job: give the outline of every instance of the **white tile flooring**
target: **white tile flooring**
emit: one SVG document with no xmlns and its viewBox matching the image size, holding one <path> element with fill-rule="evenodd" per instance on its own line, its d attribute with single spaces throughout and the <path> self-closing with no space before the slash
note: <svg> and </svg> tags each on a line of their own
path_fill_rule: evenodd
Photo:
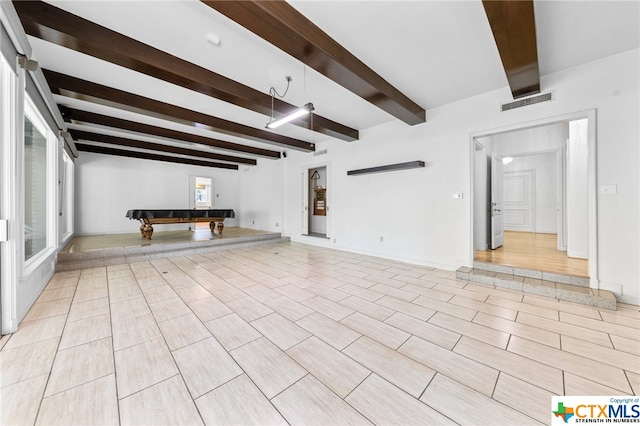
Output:
<svg viewBox="0 0 640 426">
<path fill-rule="evenodd" d="M 619 304 L 617 311 L 608 311 L 455 280 L 455 273 L 349 253 L 292 243 L 67 272 L 57 273 L 23 321 L 18 332 L 0 340 L 0 424 L 325 424 L 549 424 L 552 395 L 615 395 L 640 393 L 640 308 Z"/>
</svg>

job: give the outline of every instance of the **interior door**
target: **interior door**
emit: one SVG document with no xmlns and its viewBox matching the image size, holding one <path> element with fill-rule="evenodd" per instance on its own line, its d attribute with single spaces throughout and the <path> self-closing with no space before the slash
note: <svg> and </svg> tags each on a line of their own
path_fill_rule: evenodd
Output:
<svg viewBox="0 0 640 426">
<path fill-rule="evenodd" d="M 503 179 L 503 198 L 504 208 L 503 221 L 504 227 L 508 230 L 531 232 L 535 232 L 535 203 L 533 191 L 535 179 L 534 170 L 524 170 L 512 172 L 504 172 Z"/>
<path fill-rule="evenodd" d="M 491 174 L 491 248 L 495 249 L 502 246 L 504 242 L 504 213 L 503 190 L 503 165 L 502 158 L 498 156 L 492 155 Z"/>
<path fill-rule="evenodd" d="M 302 202 L 301 235 L 309 235 L 309 170 L 305 168 L 302 172 Z"/>
</svg>

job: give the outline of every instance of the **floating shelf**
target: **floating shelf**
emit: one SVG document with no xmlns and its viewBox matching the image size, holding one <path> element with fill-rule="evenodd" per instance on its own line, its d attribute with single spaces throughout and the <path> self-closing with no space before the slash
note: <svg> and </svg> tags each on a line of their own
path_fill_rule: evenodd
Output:
<svg viewBox="0 0 640 426">
<path fill-rule="evenodd" d="M 346 175 L 356 175 L 382 172 L 402 170 L 409 169 L 425 167 L 425 162 L 417 160 L 418 161 L 413 161 L 381 166 L 369 168 L 348 171 Z"/>
</svg>

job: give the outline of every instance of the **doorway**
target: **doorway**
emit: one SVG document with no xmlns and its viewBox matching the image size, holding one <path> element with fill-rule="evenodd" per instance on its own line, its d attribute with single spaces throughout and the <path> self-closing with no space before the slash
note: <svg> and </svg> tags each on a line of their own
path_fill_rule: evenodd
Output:
<svg viewBox="0 0 640 426">
<path fill-rule="evenodd" d="M 593 286 L 597 284 L 595 216 L 595 110 L 493 131 L 472 135 L 473 160 L 473 255 L 474 260 L 549 272 L 589 277 Z"/>
<path fill-rule="evenodd" d="M 213 198 L 214 188 L 213 190 L 214 181 L 212 177 L 196 176 L 190 176 L 189 185 L 189 209 L 197 209 L 201 210 L 212 209 L 214 205 Z M 189 229 L 209 229 L 208 223 L 189 223 Z"/>
<path fill-rule="evenodd" d="M 325 239 L 329 238 L 329 199 L 330 195 L 329 188 L 329 170 L 328 166 L 319 166 L 303 170 L 303 200 L 302 235 Z"/>
</svg>

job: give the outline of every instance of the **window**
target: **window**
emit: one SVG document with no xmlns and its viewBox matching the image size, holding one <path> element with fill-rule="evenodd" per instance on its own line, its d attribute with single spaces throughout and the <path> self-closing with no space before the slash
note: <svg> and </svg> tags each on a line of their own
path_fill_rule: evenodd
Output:
<svg viewBox="0 0 640 426">
<path fill-rule="evenodd" d="M 47 163 L 47 130 L 43 121 L 35 111 L 35 109 L 27 99 L 25 103 L 24 136 L 24 237 L 25 261 L 29 260 L 47 247 Z"/>
</svg>

